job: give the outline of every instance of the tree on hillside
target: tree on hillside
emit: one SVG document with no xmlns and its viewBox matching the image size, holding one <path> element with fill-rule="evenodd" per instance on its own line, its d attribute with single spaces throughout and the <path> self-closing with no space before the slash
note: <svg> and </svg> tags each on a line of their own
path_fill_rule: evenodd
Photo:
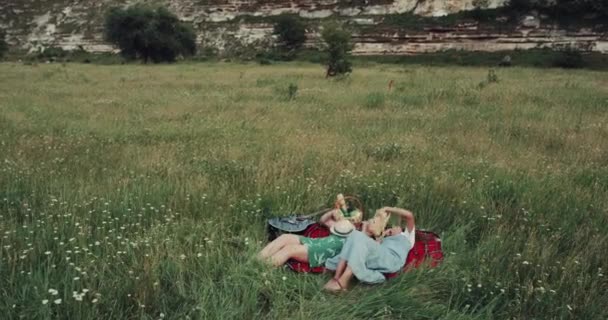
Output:
<svg viewBox="0 0 608 320">
<path fill-rule="evenodd" d="M 306 35 L 305 26 L 301 19 L 296 16 L 290 15 L 283 15 L 278 17 L 275 21 L 273 33 L 278 37 L 280 47 L 288 51 L 296 50 L 302 47 L 302 46 L 306 40 Z"/>
<path fill-rule="evenodd" d="M 333 22 L 332 24 L 325 25 L 322 31 L 322 38 L 324 42 L 324 50 L 327 55 L 327 59 L 326 63 L 327 67 L 327 72 L 326 77 L 349 73 L 352 71 L 352 65 L 349 60 L 353 45 L 351 41 L 351 34 Z"/>
<path fill-rule="evenodd" d="M 556 13 L 572 16 L 582 14 L 595 14 L 601 17 L 608 17 L 608 0 L 508 0 L 507 5 L 508 7 L 517 12 L 523 13 L 537 9 L 549 9 Z M 487 0 L 474 0 L 473 3 L 482 2 Z"/>
<path fill-rule="evenodd" d="M 600 16 L 604 17 L 608 17 L 608 0 L 556 0 L 554 4 L 557 8 L 557 9 L 563 13 L 575 14 L 579 14 L 594 13 Z"/>
<path fill-rule="evenodd" d="M 547 5 L 547 0 L 508 0 L 507 5 L 510 9 L 521 13 L 529 11 L 538 8 L 543 7 Z"/>
<path fill-rule="evenodd" d="M 106 40 L 119 47 L 123 56 L 129 59 L 141 59 L 145 62 L 151 61 L 156 62 L 170 62 L 175 61 L 177 56 L 190 56 L 196 52 L 195 34 L 192 28 L 178 19 L 173 13 L 162 7 L 153 8 L 141 5 L 136 5 L 125 9 L 119 8 L 111 8 L 106 15 L 104 32 Z"/>
<path fill-rule="evenodd" d="M 4 31 L 0 30 L 0 57 L 1 59 L 8 50 L 8 45 L 5 40 L 5 35 Z"/>
</svg>

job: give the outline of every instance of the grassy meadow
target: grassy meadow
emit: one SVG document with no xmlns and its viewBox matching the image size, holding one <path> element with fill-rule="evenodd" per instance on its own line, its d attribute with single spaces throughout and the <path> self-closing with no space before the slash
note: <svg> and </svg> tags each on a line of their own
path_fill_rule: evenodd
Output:
<svg viewBox="0 0 608 320">
<path fill-rule="evenodd" d="M 327 80 L 319 65 L 299 63 L 262 66 L 251 64 L 207 63 L 152 66 L 136 65 L 95 66 L 74 64 L 25 65 L 0 63 L 0 313 L 3 319 L 517 319 L 604 319 L 608 318 L 608 72 L 513 68 L 496 70 L 497 82 L 489 81 L 487 68 L 365 65 L 343 80 Z M 265 220 L 272 216 L 311 212 L 330 204 L 339 192 L 358 195 L 370 212 L 384 205 L 410 208 L 416 215 L 418 228 L 433 230 L 442 236 L 446 260 L 439 268 L 410 272 L 379 286 L 355 285 L 349 293 L 334 296 L 320 291 L 330 275 L 306 275 L 267 267 L 253 258 L 265 242 Z"/>
</svg>

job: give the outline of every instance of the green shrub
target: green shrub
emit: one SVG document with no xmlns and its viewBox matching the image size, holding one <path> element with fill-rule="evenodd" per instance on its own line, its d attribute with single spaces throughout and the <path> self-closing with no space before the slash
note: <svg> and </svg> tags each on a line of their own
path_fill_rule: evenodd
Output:
<svg viewBox="0 0 608 320">
<path fill-rule="evenodd" d="M 274 89 L 280 100 L 286 100 L 290 101 L 295 99 L 297 95 L 298 89 L 298 85 L 295 83 L 290 83 L 286 86 L 279 84 Z M 265 79 L 258 79 L 257 82 L 259 87 L 261 87 L 268 83 Z"/>
<path fill-rule="evenodd" d="M 35 57 L 39 60 L 49 60 L 53 61 L 63 59 L 67 57 L 69 53 L 69 52 L 60 47 L 49 47 L 42 50 L 41 50 L 37 53 Z"/>
<path fill-rule="evenodd" d="M 388 161 L 399 158 L 403 155 L 403 150 L 400 144 L 394 143 L 387 143 L 389 144 L 384 144 L 373 147 L 370 147 L 365 150 L 366 155 L 377 160 L 382 161 Z"/>
<path fill-rule="evenodd" d="M 519 12 L 526 12 L 535 8 L 540 5 L 540 1 L 534 0 L 509 0 L 507 3 L 508 8 L 514 11 Z"/>
<path fill-rule="evenodd" d="M 489 83 L 496 83 L 499 81 L 498 76 L 493 68 L 488 70 L 487 81 Z"/>
<path fill-rule="evenodd" d="M 494 83 L 498 83 L 499 80 L 497 75 L 494 69 L 489 69 L 485 80 L 480 82 L 477 87 L 479 90 L 483 89 L 488 85 Z"/>
<path fill-rule="evenodd" d="M 557 9 L 558 12 L 569 15 L 576 15 L 592 13 L 604 18 L 608 17 L 608 1 L 602 0 L 557 0 L 554 2 L 552 2 L 553 6 Z"/>
<path fill-rule="evenodd" d="M 301 48 L 306 40 L 306 36 L 305 25 L 299 17 L 292 15 L 282 15 L 277 17 L 274 26 L 273 34 L 277 36 L 280 48 L 286 51 L 292 51 Z"/>
<path fill-rule="evenodd" d="M 324 53 L 320 51 L 317 49 L 303 49 L 298 51 L 296 55 L 296 59 L 309 62 L 318 64 L 320 63 L 324 63 L 325 60 Z"/>
<path fill-rule="evenodd" d="M 259 58 L 258 61 L 260 65 L 270 65 L 272 64 L 272 60 L 271 60 L 267 58 Z"/>
<path fill-rule="evenodd" d="M 327 59 L 326 63 L 327 67 L 327 76 L 334 76 L 342 74 L 346 74 L 352 72 L 352 64 L 350 61 L 350 53 L 353 48 L 353 45 L 351 41 L 351 35 L 348 31 L 344 30 L 336 24 L 332 23 L 324 26 L 322 33 L 322 38 L 324 42 L 324 50 L 327 54 Z"/>
<path fill-rule="evenodd" d="M 200 59 L 205 59 L 205 60 L 219 56 L 218 55 L 218 51 L 216 48 L 209 46 L 204 46 L 206 47 L 199 48 L 199 52 L 198 57 Z"/>
<path fill-rule="evenodd" d="M 262 61 L 268 61 L 268 64 L 271 64 L 272 61 L 290 61 L 294 59 L 296 51 L 287 51 L 280 49 L 272 49 L 260 51 L 258 49 L 254 49 L 259 51 L 256 53 L 256 60 L 262 64 Z"/>
<path fill-rule="evenodd" d="M 563 68 L 582 68 L 586 65 L 581 52 L 573 48 L 569 47 L 562 51 L 554 58 L 553 62 L 553 66 Z"/>
<path fill-rule="evenodd" d="M 376 109 L 381 108 L 385 105 L 385 101 L 386 99 L 385 94 L 379 92 L 375 92 L 367 95 L 365 102 L 365 107 L 369 109 Z"/>
<path fill-rule="evenodd" d="M 145 62 L 151 61 L 156 62 L 174 62 L 177 56 L 189 56 L 194 54 L 196 50 L 195 35 L 193 29 L 188 25 L 178 20 L 177 16 L 162 7 L 153 8 L 142 5 L 136 5 L 125 9 L 119 8 L 111 8 L 105 18 L 105 39 L 119 47 L 123 56 L 129 59 L 141 59 Z"/>
<path fill-rule="evenodd" d="M 8 50 L 8 45 L 6 41 L 5 40 L 5 35 L 4 31 L 0 30 L 0 60 Z"/>
<path fill-rule="evenodd" d="M 289 100 L 294 100 L 297 94 L 298 88 L 297 84 L 291 83 L 290 83 L 287 90 Z"/>
</svg>

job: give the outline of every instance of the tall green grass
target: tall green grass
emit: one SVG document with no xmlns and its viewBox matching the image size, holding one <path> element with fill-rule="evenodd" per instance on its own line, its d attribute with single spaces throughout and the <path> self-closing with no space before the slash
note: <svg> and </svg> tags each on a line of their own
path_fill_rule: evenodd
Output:
<svg viewBox="0 0 608 320">
<path fill-rule="evenodd" d="M 487 78 L 487 68 L 361 67 L 347 80 L 325 80 L 322 68 L 306 63 L 264 67 L 240 64 L 190 64 L 158 66 L 15 65 L 3 63 L 0 67 L 0 243 L 0 311 L 5 319 L 258 319 L 372 319 L 605 319 L 608 283 L 606 279 L 608 236 L 608 76 L 601 72 L 521 69 L 497 70 L 500 82 L 480 88 L 478 84 Z M 328 276 L 298 274 L 261 265 L 253 257 L 265 242 L 265 218 L 294 212 L 307 213 L 329 204 L 339 191 L 360 196 L 369 212 L 385 204 L 414 210 L 418 226 L 442 234 L 446 259 L 440 268 L 410 272 L 379 286 L 356 285 L 348 294 L 333 296 L 320 291 Z M 297 82 L 297 99 L 277 98 L 277 89 Z M 394 80 L 394 89 L 387 91 L 388 80 Z"/>
</svg>

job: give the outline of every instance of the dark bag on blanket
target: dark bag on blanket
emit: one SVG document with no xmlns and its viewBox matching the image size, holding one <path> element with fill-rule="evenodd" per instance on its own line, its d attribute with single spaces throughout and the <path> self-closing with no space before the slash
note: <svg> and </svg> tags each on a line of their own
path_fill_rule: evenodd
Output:
<svg viewBox="0 0 608 320">
<path fill-rule="evenodd" d="M 272 241 L 282 234 L 286 233 L 293 234 L 303 235 L 307 228 L 317 223 L 313 218 L 332 210 L 327 208 L 308 215 L 293 215 L 285 217 L 277 217 L 268 219 L 267 224 L 268 241 Z"/>
<path fill-rule="evenodd" d="M 295 234 L 303 234 L 306 229 L 311 225 L 315 224 L 316 222 L 310 218 L 298 216 L 291 216 L 287 217 L 279 217 L 273 218 L 268 220 L 267 230 L 268 236 L 268 241 L 272 241 L 282 234 L 286 233 Z"/>
</svg>

